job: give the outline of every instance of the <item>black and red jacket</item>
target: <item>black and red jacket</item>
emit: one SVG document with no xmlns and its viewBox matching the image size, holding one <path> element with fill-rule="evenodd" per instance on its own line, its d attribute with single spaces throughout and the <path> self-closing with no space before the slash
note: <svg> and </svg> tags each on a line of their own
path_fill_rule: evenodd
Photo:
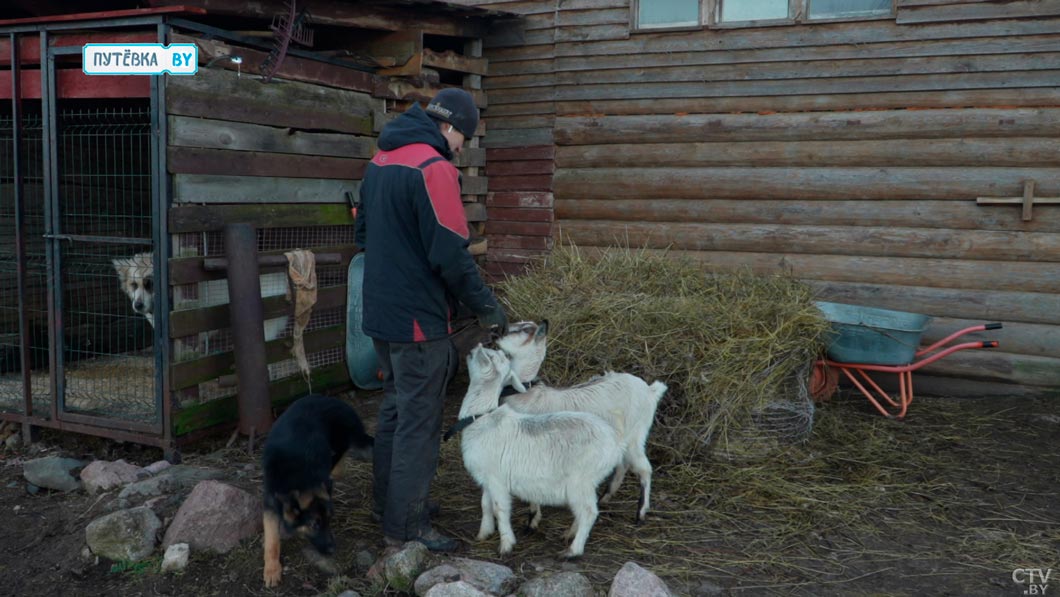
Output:
<svg viewBox="0 0 1060 597">
<path fill-rule="evenodd" d="M 474 313 L 488 311 L 497 303 L 493 293 L 484 283 L 468 250 L 469 232 L 461 196 L 459 171 L 448 160 L 453 156 L 436 123 L 417 103 L 386 126 L 378 139 L 379 151 L 370 162 L 362 182 L 355 226 L 355 243 L 365 251 L 363 294 L 363 332 L 371 338 L 392 342 L 414 342 L 444 338 L 452 332 L 450 324 L 458 300 Z"/>
</svg>

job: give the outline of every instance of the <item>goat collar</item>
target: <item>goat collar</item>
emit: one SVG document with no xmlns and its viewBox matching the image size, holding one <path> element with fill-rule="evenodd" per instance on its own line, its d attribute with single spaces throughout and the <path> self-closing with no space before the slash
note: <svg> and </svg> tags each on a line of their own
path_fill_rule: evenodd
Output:
<svg viewBox="0 0 1060 597">
<path fill-rule="evenodd" d="M 448 429 L 444 435 L 444 441 L 449 441 L 454 436 L 460 433 L 472 424 L 479 418 L 484 417 L 486 413 L 461 418 Z"/>
<path fill-rule="evenodd" d="M 504 387 L 500 396 L 502 398 L 515 394 L 521 393 L 516 389 L 512 386 L 508 385 Z M 533 381 L 523 383 L 524 387 L 528 390 L 539 381 L 535 380 Z"/>
</svg>

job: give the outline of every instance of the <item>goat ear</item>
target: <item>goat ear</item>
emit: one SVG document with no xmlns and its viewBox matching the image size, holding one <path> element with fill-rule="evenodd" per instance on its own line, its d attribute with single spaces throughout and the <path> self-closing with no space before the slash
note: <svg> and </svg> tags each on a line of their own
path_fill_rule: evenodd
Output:
<svg viewBox="0 0 1060 597">
<path fill-rule="evenodd" d="M 492 365 L 490 358 L 481 344 L 480 344 L 472 351 L 472 356 L 479 365 L 484 367 Z"/>
<path fill-rule="evenodd" d="M 548 331 L 549 325 L 549 321 L 546 319 L 541 321 L 535 333 L 535 338 L 542 338 L 546 336 Z"/>
<path fill-rule="evenodd" d="M 521 393 L 525 393 L 527 389 L 521 381 L 518 376 L 517 372 L 514 370 L 510 370 L 508 374 L 508 383 L 516 390 Z"/>
</svg>

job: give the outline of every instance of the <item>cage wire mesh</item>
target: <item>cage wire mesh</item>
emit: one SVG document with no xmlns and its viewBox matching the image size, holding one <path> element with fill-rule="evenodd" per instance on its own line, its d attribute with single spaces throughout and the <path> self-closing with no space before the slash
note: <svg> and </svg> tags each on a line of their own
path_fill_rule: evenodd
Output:
<svg viewBox="0 0 1060 597">
<path fill-rule="evenodd" d="M 320 251 L 324 247 L 353 244 L 353 227 L 345 225 L 269 228 L 257 229 L 258 252 L 283 251 L 304 248 Z M 176 338 L 172 344 L 175 361 L 187 361 L 231 351 L 234 347 L 231 328 L 224 328 Z M 174 286 L 173 310 L 181 311 L 228 304 L 229 300 L 226 280 L 219 279 Z M 224 233 L 219 231 L 174 234 L 174 253 L 181 257 L 224 257 Z M 222 385 L 221 380 L 217 379 L 175 393 L 178 404 L 184 406 L 236 395 L 237 388 L 232 385 Z M 345 323 L 345 307 L 315 307 L 305 331 L 309 332 Z M 286 269 L 271 269 L 262 273 L 260 283 L 262 297 L 285 296 L 288 285 Z M 347 268 L 340 265 L 316 265 L 318 289 L 345 286 L 347 277 Z M 291 337 L 293 319 L 287 315 L 268 319 L 264 323 L 265 341 Z M 307 354 L 311 370 L 341 362 L 344 358 L 344 347 L 337 347 Z M 293 358 L 267 364 L 270 382 L 302 374 Z"/>
<path fill-rule="evenodd" d="M 151 308 L 154 288 L 150 254 L 152 234 L 150 124 L 150 112 L 146 102 L 128 105 L 62 110 L 58 113 L 58 185 L 60 230 L 66 236 L 60 245 L 62 294 L 64 402 L 66 411 L 137 421 L 152 421 L 157 417 L 155 399 L 155 363 L 150 322 L 133 305 L 138 301 L 140 311 Z M 135 266 L 114 261 L 146 253 Z"/>
<path fill-rule="evenodd" d="M 45 416 L 50 413 L 51 393 L 48 372 L 50 348 L 48 337 L 47 280 L 45 241 L 45 222 L 42 155 L 43 123 L 39 102 L 24 102 L 20 129 L 22 142 L 20 160 L 23 179 L 23 203 L 25 251 L 24 258 L 26 292 L 24 304 L 27 312 L 28 327 L 26 331 L 30 346 L 31 392 L 34 416 Z M 15 124 L 10 113 L 0 115 L 0 412 L 24 412 L 23 384 L 20 336 L 20 321 L 16 251 L 15 159 L 13 145 Z"/>
<path fill-rule="evenodd" d="M 760 408 L 755 409 L 743 424 L 730 426 L 723 436 L 704 438 L 712 447 L 712 455 L 728 460 L 739 461 L 759 460 L 790 446 L 807 440 L 812 432 L 815 409 L 809 389 L 809 381 L 813 365 L 813 360 L 799 368 L 780 385 L 775 395 L 767 397 Z"/>
</svg>

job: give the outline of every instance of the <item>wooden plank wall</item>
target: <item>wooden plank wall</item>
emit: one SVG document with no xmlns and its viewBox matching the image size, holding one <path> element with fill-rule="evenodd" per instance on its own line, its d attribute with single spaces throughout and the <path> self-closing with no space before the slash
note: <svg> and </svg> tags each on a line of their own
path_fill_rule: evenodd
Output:
<svg viewBox="0 0 1060 597">
<path fill-rule="evenodd" d="M 217 61 L 214 68 L 201 67 L 197 77 L 167 77 L 166 104 L 168 130 L 167 167 L 171 176 L 173 205 L 169 213 L 169 225 L 174 241 L 174 255 L 170 262 L 170 285 L 176 287 L 224 277 L 222 273 L 205 271 L 201 239 L 188 243 L 188 235 L 218 234 L 228 222 L 250 222 L 260 229 L 282 229 L 292 246 L 263 253 L 277 255 L 294 248 L 341 254 L 344 269 L 356 250 L 352 244 L 332 242 L 336 236 L 352 240 L 352 235 L 327 232 L 354 224 L 347 201 L 347 192 L 356 197 L 365 168 L 376 149 L 376 139 L 382 126 L 411 102 L 430 97 L 439 87 L 304 61 L 286 61 L 281 74 L 288 77 L 263 85 L 253 73 L 265 54 L 242 48 L 235 51 L 221 42 L 177 35 L 175 40 L 199 44 L 201 62 L 231 54 L 243 55 L 242 75 L 226 60 Z M 217 378 L 234 374 L 234 355 L 230 352 L 195 354 L 171 364 L 170 389 L 182 396 L 193 396 L 205 389 L 216 390 Z M 176 353 L 187 348 L 187 338 L 229 327 L 229 305 L 175 310 L 169 320 Z M 485 164 L 485 151 L 478 147 L 479 135 L 456 163 L 464 173 L 465 210 L 471 223 L 481 226 L 485 218 L 486 178 L 478 173 Z M 234 418 L 235 398 L 188 401 L 174 417 L 175 434 L 190 434 Z M 306 355 L 344 348 L 346 330 L 343 322 L 305 332 Z M 282 405 L 308 388 L 299 375 L 273 381 L 269 392 L 274 405 Z M 349 381 L 343 361 L 314 368 L 313 387 L 316 391 Z M 344 310 L 347 287 L 321 284 L 315 310 Z M 282 337 L 265 344 L 268 363 L 290 360 L 290 338 Z M 290 314 L 291 308 L 282 295 L 264 299 L 265 319 Z M 468 80 L 464 83 L 484 102 L 480 80 Z M 478 69 L 486 63 L 467 61 Z M 468 52 L 482 51 L 470 46 Z"/>
<path fill-rule="evenodd" d="M 1038 196 L 1060 196 L 1060 4 L 1049 2 L 899 0 L 896 20 L 631 34 L 629 0 L 463 1 L 469 4 L 526 14 L 526 30 L 486 38 L 491 129 L 485 144 L 497 152 L 531 146 L 545 156 L 550 142 L 555 153 L 548 193 L 557 230 L 582 246 L 605 247 L 619 239 L 692 256 L 711 269 L 751 268 L 762 273 L 791 272 L 818 287 L 823 299 L 926 313 L 936 317 L 925 338 L 933 341 L 960 327 L 987 321 L 1003 321 L 1005 329 L 983 337 L 1001 340 L 999 351 L 961 351 L 917 373 L 918 388 L 945 393 L 1055 393 L 1060 387 L 1060 205 L 1036 205 L 1031 221 L 1022 221 L 1019 206 L 976 205 L 976 196 L 1019 197 L 1025 180 L 1035 180 Z"/>
</svg>

